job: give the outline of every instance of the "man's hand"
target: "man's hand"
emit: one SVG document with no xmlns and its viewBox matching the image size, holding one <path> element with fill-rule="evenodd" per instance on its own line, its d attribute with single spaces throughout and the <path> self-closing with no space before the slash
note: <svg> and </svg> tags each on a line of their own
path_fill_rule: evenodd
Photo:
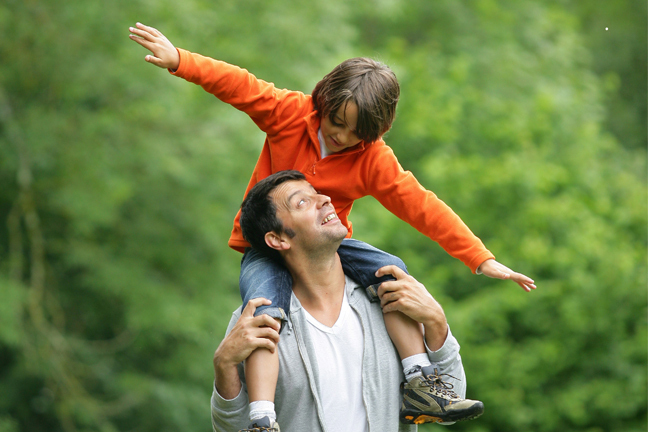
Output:
<svg viewBox="0 0 648 432">
<path fill-rule="evenodd" d="M 509 279 L 515 282 L 526 291 L 529 292 L 533 289 L 537 288 L 532 279 L 520 273 L 515 272 L 493 259 L 490 259 L 485 261 L 479 266 L 478 271 L 487 276 L 492 278 L 505 279 Z"/>
<path fill-rule="evenodd" d="M 255 309 L 262 305 L 271 305 L 270 301 L 264 298 L 255 298 L 248 302 L 237 322 L 216 350 L 213 361 L 214 365 L 216 387 L 220 395 L 226 399 L 234 399 L 240 391 L 241 385 L 238 375 L 237 365 L 246 359 L 256 348 L 265 348 L 275 353 L 279 339 L 280 324 L 273 318 L 265 314 L 254 317 Z"/>
<path fill-rule="evenodd" d="M 423 324 L 425 331 L 425 337 L 428 347 L 434 351 L 438 350 L 444 343 L 447 336 L 447 321 L 442 308 L 422 284 L 397 266 L 391 265 L 380 268 L 376 273 L 377 278 L 390 273 L 396 280 L 381 283 L 378 293 L 384 313 L 399 311 L 416 321 Z"/>
<path fill-rule="evenodd" d="M 154 28 L 146 26 L 138 22 L 135 27 L 130 27 L 129 30 L 132 33 L 129 35 L 130 39 L 152 52 L 153 55 L 146 55 L 145 60 L 159 67 L 175 70 L 179 67 L 180 58 L 178 52 L 172 43 L 160 32 Z"/>
</svg>

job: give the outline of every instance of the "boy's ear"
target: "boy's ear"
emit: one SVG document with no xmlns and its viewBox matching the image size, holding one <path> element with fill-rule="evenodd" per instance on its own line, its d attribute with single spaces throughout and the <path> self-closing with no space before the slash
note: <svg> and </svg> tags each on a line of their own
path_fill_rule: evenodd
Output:
<svg viewBox="0 0 648 432">
<path fill-rule="evenodd" d="M 267 245 L 271 248 L 279 251 L 286 250 L 290 248 L 290 244 L 283 239 L 281 235 L 271 231 L 265 234 L 265 241 Z"/>
</svg>

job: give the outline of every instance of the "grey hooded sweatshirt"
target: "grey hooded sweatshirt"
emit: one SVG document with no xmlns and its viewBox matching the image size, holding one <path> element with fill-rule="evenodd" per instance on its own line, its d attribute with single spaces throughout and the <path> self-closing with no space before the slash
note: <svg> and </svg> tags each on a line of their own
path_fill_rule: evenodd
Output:
<svg viewBox="0 0 648 432">
<path fill-rule="evenodd" d="M 385 328 L 382 310 L 379 303 L 370 302 L 363 289 L 347 277 L 345 286 L 351 308 L 359 315 L 364 333 L 364 349 L 362 369 L 362 390 L 370 432 L 413 432 L 417 430 L 417 425 L 407 425 L 399 423 L 399 411 L 402 399 L 399 388 L 404 379 L 400 358 Z M 282 332 L 279 346 L 280 371 L 275 396 L 275 409 L 282 432 L 341 432 L 327 430 L 324 422 L 318 387 L 320 380 L 313 347 L 307 329 L 308 324 L 299 300 L 292 294 L 288 326 Z M 249 404 L 242 363 L 238 371 L 243 386 L 238 396 L 230 400 L 223 399 L 214 388 L 211 402 L 212 424 L 215 432 L 237 432 L 249 425 Z M 438 351 L 428 351 L 429 360 L 442 372 L 457 378 L 444 377 L 444 381 L 454 384 L 453 390 L 461 397 L 465 397 L 466 379 L 459 351 L 459 345 L 448 328 L 448 335 L 444 344 Z M 242 312 L 241 306 L 233 314 L 227 330 L 229 334 Z"/>
</svg>

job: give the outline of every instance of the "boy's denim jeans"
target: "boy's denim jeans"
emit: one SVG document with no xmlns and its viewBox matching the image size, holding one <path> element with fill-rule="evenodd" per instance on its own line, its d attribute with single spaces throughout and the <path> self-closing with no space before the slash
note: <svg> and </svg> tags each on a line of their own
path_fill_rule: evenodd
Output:
<svg viewBox="0 0 648 432">
<path fill-rule="evenodd" d="M 272 301 L 272 305 L 256 308 L 255 316 L 264 313 L 281 320 L 283 328 L 290 310 L 290 303 L 292 291 L 292 278 L 288 270 L 283 266 L 264 256 L 251 248 L 246 248 L 241 264 L 241 271 L 239 285 L 244 308 L 251 299 L 263 297 Z M 380 268 L 387 265 L 395 265 L 407 272 L 406 266 L 401 259 L 360 241 L 352 239 L 344 239 L 338 250 L 344 273 L 365 288 L 371 301 L 378 301 L 377 292 L 380 283 L 395 279 L 390 275 L 377 278 L 374 273 Z"/>
</svg>

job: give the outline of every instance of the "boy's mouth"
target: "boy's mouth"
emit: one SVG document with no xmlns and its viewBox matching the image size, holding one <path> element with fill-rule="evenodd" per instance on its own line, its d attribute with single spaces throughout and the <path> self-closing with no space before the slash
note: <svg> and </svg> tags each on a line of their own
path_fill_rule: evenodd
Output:
<svg viewBox="0 0 648 432">
<path fill-rule="evenodd" d="M 337 147 L 338 148 L 343 147 L 339 142 L 332 137 L 329 137 L 333 145 L 333 147 Z"/>
</svg>

